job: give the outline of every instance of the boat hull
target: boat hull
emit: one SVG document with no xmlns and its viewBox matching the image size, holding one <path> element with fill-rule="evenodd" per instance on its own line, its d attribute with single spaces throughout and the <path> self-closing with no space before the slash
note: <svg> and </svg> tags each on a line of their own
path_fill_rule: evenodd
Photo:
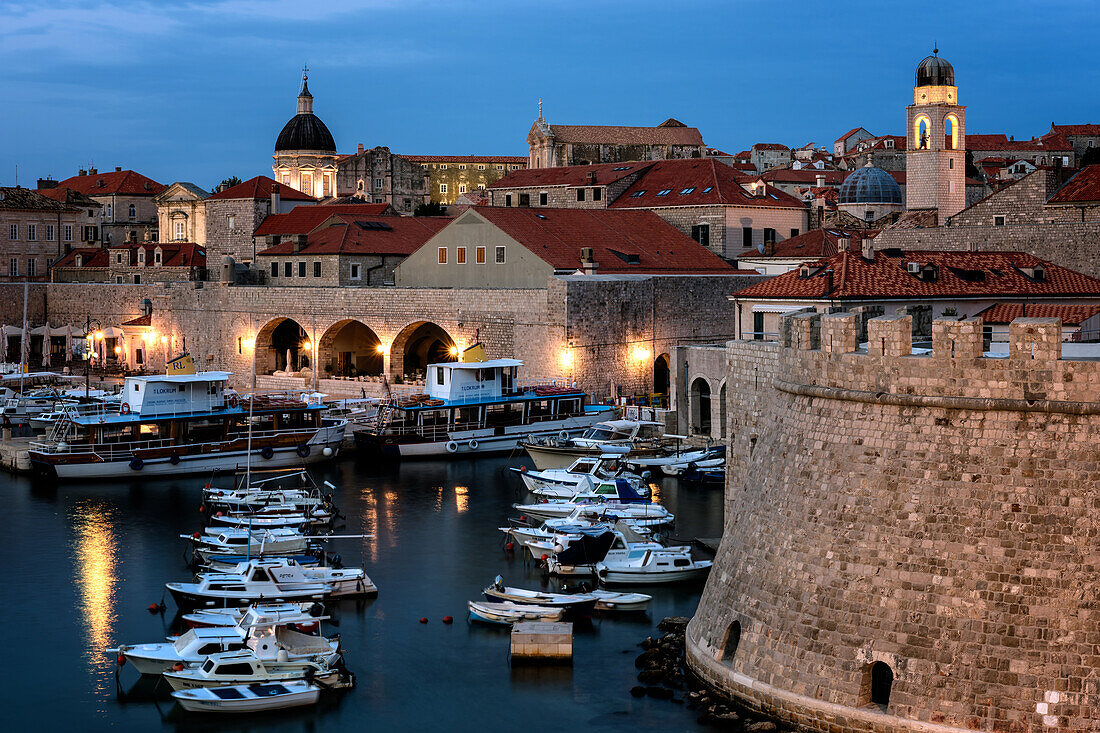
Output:
<svg viewBox="0 0 1100 733">
<path fill-rule="evenodd" d="M 268 711 L 316 704 L 321 690 L 315 686 L 304 690 L 298 690 L 270 697 L 234 699 L 230 700 L 191 696 L 194 690 L 172 692 L 173 697 L 183 709 L 192 712 L 235 713 L 248 713 Z"/>
<path fill-rule="evenodd" d="M 597 574 L 601 583 L 607 585 L 643 585 L 683 583 L 704 579 L 711 568 L 709 564 L 705 566 L 670 570 L 657 572 L 633 569 L 613 569 L 606 566 L 597 566 Z"/>
<path fill-rule="evenodd" d="M 282 673 L 276 672 L 267 674 L 262 678 L 207 678 L 188 674 L 188 669 L 181 672 L 166 672 L 162 675 L 174 691 L 180 690 L 231 686 L 258 683 L 279 683 L 291 681 L 305 681 L 304 667 Z M 332 669 L 312 676 L 311 680 L 324 687 L 331 687 L 340 683 L 341 679 L 340 670 Z"/>
</svg>

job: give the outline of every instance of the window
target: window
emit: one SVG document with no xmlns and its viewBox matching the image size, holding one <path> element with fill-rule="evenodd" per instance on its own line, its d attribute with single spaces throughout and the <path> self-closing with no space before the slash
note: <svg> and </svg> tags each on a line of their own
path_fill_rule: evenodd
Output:
<svg viewBox="0 0 1100 733">
<path fill-rule="evenodd" d="M 130 204 L 128 208 L 128 215 L 129 219 L 136 219 L 136 208 L 134 204 Z"/>
<path fill-rule="evenodd" d="M 306 262 L 302 261 L 298 261 L 298 277 L 306 277 Z"/>
<path fill-rule="evenodd" d="M 776 240 L 776 233 L 774 229 L 770 228 L 765 228 L 763 231 L 763 237 L 765 242 L 769 241 L 774 243 Z"/>
<path fill-rule="evenodd" d="M 874 705 L 886 711 L 889 705 L 890 696 L 894 675 L 888 664 L 877 661 L 865 668 L 860 700 L 861 705 Z"/>
<path fill-rule="evenodd" d="M 464 184 L 460 184 L 459 187 L 459 194 L 463 194 L 467 192 L 467 186 Z"/>
<path fill-rule="evenodd" d="M 519 207 L 530 207 L 530 194 L 526 193 L 520 193 L 519 196 Z"/>
<path fill-rule="evenodd" d="M 753 336 L 754 340 L 763 340 L 765 335 L 764 332 L 764 314 L 761 312 L 753 312 Z"/>
<path fill-rule="evenodd" d="M 506 260 L 506 246 L 497 246 L 495 249 L 495 258 L 496 264 L 504 264 Z"/>
<path fill-rule="evenodd" d="M 271 262 L 271 278 L 275 278 L 279 276 L 279 267 L 278 262 Z"/>
<path fill-rule="evenodd" d="M 331 196 L 332 192 L 332 176 L 327 174 L 323 176 L 322 183 L 322 192 L 325 197 Z"/>
<path fill-rule="evenodd" d="M 375 188 L 378 189 L 382 189 L 383 185 L 383 179 L 381 178 L 376 178 L 375 181 Z"/>
<path fill-rule="evenodd" d="M 186 239 L 185 222 L 183 221 L 175 221 L 174 224 L 174 240 L 179 241 Z"/>
<path fill-rule="evenodd" d="M 440 170 L 446 170 L 448 169 L 448 165 L 446 164 L 441 164 L 439 167 Z"/>
<path fill-rule="evenodd" d="M 140 248 L 142 249 L 138 249 L 138 263 L 144 266 L 146 257 L 144 248 Z"/>
<path fill-rule="evenodd" d="M 498 170 L 503 170 L 505 166 L 501 165 L 497 165 L 496 168 Z"/>
<path fill-rule="evenodd" d="M 602 188 L 592 188 L 592 201 L 600 201 L 602 197 Z"/>
<path fill-rule="evenodd" d="M 231 215 L 227 215 L 227 228 L 232 231 L 235 227 L 235 215 L 229 214 Z"/>
<path fill-rule="evenodd" d="M 319 261 L 315 261 L 313 264 L 313 277 L 317 278 L 321 277 L 322 271 L 322 263 Z"/>
<path fill-rule="evenodd" d="M 478 246 L 475 250 L 475 260 L 476 264 L 485 264 L 486 260 L 486 248 L 483 246 Z"/>
<path fill-rule="evenodd" d="M 953 169 L 954 167 L 954 159 L 949 159 L 949 169 Z"/>
<path fill-rule="evenodd" d="M 159 266 L 162 262 L 162 252 L 158 247 L 154 252 L 154 263 Z"/>
<path fill-rule="evenodd" d="M 713 190 L 713 186 L 708 186 L 701 191 L 702 194 L 706 194 L 712 191 Z"/>
<path fill-rule="evenodd" d="M 630 196 L 633 198 L 638 198 L 644 196 L 646 192 L 647 191 L 643 189 L 635 192 Z"/>
<path fill-rule="evenodd" d="M 460 265 L 466 264 L 466 247 L 456 247 L 456 263 Z"/>
<path fill-rule="evenodd" d="M 694 192 L 695 188 L 696 187 L 687 187 L 689 188 L 685 188 L 680 191 L 680 195 L 688 195 Z"/>
<path fill-rule="evenodd" d="M 478 170 L 485 170 L 485 165 L 478 165 Z"/>
<path fill-rule="evenodd" d="M 437 263 L 442 265 L 447 263 L 447 247 L 439 247 L 437 250 Z"/>
<path fill-rule="evenodd" d="M 55 241 L 55 230 L 54 225 L 46 225 L 46 234 L 45 241 Z"/>
<path fill-rule="evenodd" d="M 283 273 L 284 277 L 292 277 L 293 273 L 293 267 L 292 262 L 288 261 L 284 263 Z"/>
<path fill-rule="evenodd" d="M 290 175 L 288 174 L 283 174 L 282 177 L 282 183 L 289 186 L 290 184 Z"/>
<path fill-rule="evenodd" d="M 865 220 L 868 221 L 873 221 L 874 219 L 874 211 L 872 210 L 866 210 L 865 213 Z"/>
<path fill-rule="evenodd" d="M 13 241 L 18 239 L 18 225 L 12 223 L 9 230 L 9 238 Z"/>
<path fill-rule="evenodd" d="M 445 382 L 444 371 L 441 367 L 435 367 L 436 377 L 436 381 L 437 385 L 444 385 Z"/>
<path fill-rule="evenodd" d="M 539 192 L 539 205 L 544 206 L 548 205 L 548 192 Z"/>
<path fill-rule="evenodd" d="M 994 218 L 994 226 L 1005 226 L 1005 215 L 995 215 Z"/>
<path fill-rule="evenodd" d="M 691 238 L 703 246 L 709 246 L 709 224 L 698 224 L 691 227 Z"/>
<path fill-rule="evenodd" d="M 446 184 L 440 184 L 439 189 L 440 189 L 440 193 L 445 194 L 447 193 L 448 189 L 448 185 Z"/>
<path fill-rule="evenodd" d="M 458 166 L 460 170 L 466 170 L 466 165 L 462 164 Z"/>
<path fill-rule="evenodd" d="M 507 207 L 511 207 L 512 205 L 512 195 L 508 193 L 505 197 L 505 206 Z"/>
<path fill-rule="evenodd" d="M 661 197 L 666 196 L 671 193 L 672 189 L 661 189 L 657 194 L 657 196 Z"/>
<path fill-rule="evenodd" d="M 300 190 L 311 195 L 313 194 L 313 179 L 312 174 L 302 174 L 301 179 L 301 185 Z"/>
<path fill-rule="evenodd" d="M 18 259 L 14 257 L 10 259 L 9 266 L 9 274 L 11 277 L 15 277 L 19 275 Z"/>
<path fill-rule="evenodd" d="M 27 241 L 37 241 L 37 228 L 36 224 L 27 224 Z"/>
<path fill-rule="evenodd" d="M 119 253 L 116 253 L 116 264 L 121 265 L 123 264 L 123 255 L 121 252 L 117 252 Z"/>
<path fill-rule="evenodd" d="M 115 275 L 115 283 L 118 284 L 122 284 L 123 282 L 123 276 L 119 275 Z"/>
<path fill-rule="evenodd" d="M 106 210 L 106 218 L 111 220 L 112 216 L 112 204 L 108 204 Z"/>
<path fill-rule="evenodd" d="M 732 666 L 734 656 L 738 648 L 741 636 L 741 625 L 739 621 L 734 620 L 727 629 L 723 645 L 720 661 Z"/>
<path fill-rule="evenodd" d="M 585 201 L 585 189 L 579 187 L 576 191 L 576 199 L 579 203 Z"/>
<path fill-rule="evenodd" d="M 64 241 L 69 242 L 73 241 L 73 225 L 64 225 L 63 235 L 64 237 Z"/>
<path fill-rule="evenodd" d="M 141 280 L 141 278 L 140 274 L 135 273 L 133 276 L 133 280 L 134 284 L 140 284 Z"/>
<path fill-rule="evenodd" d="M 753 246 L 753 229 L 750 227 L 743 227 L 743 246 L 746 248 Z"/>
<path fill-rule="evenodd" d="M 358 263 L 352 263 L 350 266 L 350 276 L 351 280 L 357 281 L 361 279 L 361 265 Z"/>
</svg>

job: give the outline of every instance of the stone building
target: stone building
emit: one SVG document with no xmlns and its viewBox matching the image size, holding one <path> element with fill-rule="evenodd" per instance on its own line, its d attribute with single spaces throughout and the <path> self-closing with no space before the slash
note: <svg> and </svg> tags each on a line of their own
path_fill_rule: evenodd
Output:
<svg viewBox="0 0 1100 733">
<path fill-rule="evenodd" d="M 129 284 L 178 282 L 205 279 L 206 253 L 202 247 L 192 242 L 171 242 L 167 243 L 124 243 L 99 247 L 79 247 L 72 250 L 58 261 L 51 270 L 52 282 L 62 282 Z"/>
<path fill-rule="evenodd" d="M 429 173 L 419 164 L 399 155 L 390 152 L 389 148 L 381 146 L 369 150 L 360 144 L 356 153 L 338 156 L 336 183 L 338 197 L 353 197 L 366 203 L 386 204 L 403 213 L 410 214 L 421 204 L 429 201 Z"/>
<path fill-rule="evenodd" d="M 334 139 L 327 127 L 313 111 L 313 97 L 308 88 L 308 70 L 303 69 L 302 84 L 297 100 L 297 113 L 284 126 L 277 137 L 272 167 L 274 179 L 285 186 L 301 191 L 315 198 L 324 198 L 337 195 L 337 153 Z"/>
<path fill-rule="evenodd" d="M 860 140 L 842 157 L 838 159 L 839 167 L 849 170 L 859 169 L 869 159 L 873 166 L 892 172 L 906 170 L 907 152 L 907 138 L 903 135 L 885 135 Z"/>
<path fill-rule="evenodd" d="M 736 265 L 741 269 L 756 270 L 762 274 L 771 276 L 780 275 L 800 267 L 802 264 L 832 257 L 840 252 L 854 247 L 860 248 L 864 239 L 872 240 L 878 235 L 880 230 L 863 228 L 837 228 L 827 227 L 810 230 L 796 237 L 789 238 L 761 251 L 754 247 L 746 249 L 737 256 Z"/>
<path fill-rule="evenodd" d="M 136 241 L 158 241 L 157 209 L 154 197 L 164 191 L 165 186 L 134 171 L 116 167 L 114 171 L 101 173 L 97 169 L 81 170 L 78 175 L 64 180 L 57 184 L 59 188 L 70 189 L 93 199 L 100 204 L 99 237 L 106 244 L 112 244 Z"/>
<path fill-rule="evenodd" d="M 791 149 L 785 145 L 777 143 L 755 143 L 750 150 L 750 161 L 757 170 L 763 172 L 776 168 L 786 168 L 792 163 L 793 157 Z"/>
<path fill-rule="evenodd" d="M 850 130 L 838 138 L 834 142 L 834 157 L 838 160 L 854 149 L 855 145 L 861 141 L 875 137 L 871 132 L 862 127 L 857 127 Z"/>
<path fill-rule="evenodd" d="M 699 130 L 672 118 L 654 127 L 601 126 L 593 125 L 551 125 L 543 118 L 540 104 L 539 115 L 526 138 L 529 148 L 528 168 L 540 168 L 611 163 L 705 157 L 707 150 Z"/>
<path fill-rule="evenodd" d="M 253 234 L 261 224 L 271 216 L 289 212 L 298 207 L 307 207 L 316 203 L 316 199 L 298 190 L 280 184 L 267 176 L 257 176 L 249 180 L 214 193 L 205 199 L 205 239 L 211 262 L 219 266 L 225 256 L 232 257 L 237 263 L 248 264 L 255 262 L 256 249 Z"/>
<path fill-rule="evenodd" d="M 950 63 L 938 56 L 938 48 L 933 55 L 922 59 L 915 72 L 914 103 L 907 107 L 906 188 L 906 209 L 936 209 L 942 218 L 954 215 L 965 207 L 965 180 L 966 156 L 965 107 L 958 105 L 958 88 L 955 84 L 954 70 Z"/>
<path fill-rule="evenodd" d="M 153 199 L 157 208 L 158 230 L 159 242 L 193 242 L 204 247 L 206 240 L 206 208 L 204 200 L 211 194 L 192 183 L 177 182 L 170 185 Z"/>
<path fill-rule="evenodd" d="M 509 173 L 526 167 L 528 158 L 524 156 L 472 156 L 405 155 L 404 158 L 419 166 L 428 173 L 428 193 L 431 201 L 446 205 L 454 204 L 459 196 L 486 188 Z"/>
<path fill-rule="evenodd" d="M 1072 167 L 1076 165 L 1077 157 L 1073 146 L 1065 136 L 1057 133 L 1052 133 L 1042 137 L 1017 141 L 1004 134 L 971 134 L 966 136 L 966 148 L 975 164 L 979 164 L 987 158 L 995 157 L 1004 159 L 1025 160 L 1037 166 L 1042 166 L 1059 164 L 1065 167 Z"/>
<path fill-rule="evenodd" d="M 1100 148 L 1100 125 L 1094 124 L 1076 124 L 1058 125 L 1052 122 L 1050 131 L 1044 138 L 1053 135 L 1062 135 L 1071 144 L 1076 160 L 1079 161 L 1089 149 L 1095 150 Z"/>
<path fill-rule="evenodd" d="M 1063 344 L 1058 319 L 1022 318 L 1011 323 L 1006 353 L 985 358 L 980 320 L 934 320 L 930 352 L 913 348 L 911 317 L 892 315 L 866 319 L 858 312 L 802 313 L 784 319 L 777 342 L 734 341 L 727 344 L 727 486 L 723 540 L 686 639 L 687 665 L 709 684 L 797 730 L 851 733 L 1096 730 L 1097 671 L 1092 614 L 1082 608 L 1100 592 L 1100 574 L 1089 558 L 1097 526 L 1092 507 L 1100 500 L 1100 361 L 1076 358 Z"/>
<path fill-rule="evenodd" d="M 0 187 L 0 264 L 4 269 L 0 271 L 5 280 L 48 279 L 51 264 L 71 248 L 81 243 L 83 234 L 82 229 L 87 210 L 74 205 L 58 201 L 34 191 L 19 187 Z"/>
</svg>

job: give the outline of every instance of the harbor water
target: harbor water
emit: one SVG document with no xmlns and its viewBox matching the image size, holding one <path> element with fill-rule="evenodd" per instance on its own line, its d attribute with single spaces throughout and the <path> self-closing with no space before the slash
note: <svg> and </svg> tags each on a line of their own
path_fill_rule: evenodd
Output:
<svg viewBox="0 0 1100 733">
<path fill-rule="evenodd" d="M 654 596 L 647 615 L 601 616 L 576 624 L 573 665 L 529 666 L 509 664 L 507 627 L 474 626 L 466 622 L 466 607 L 499 572 L 509 585 L 553 589 L 560 585 L 518 552 L 506 553 L 500 528 L 515 514 L 510 504 L 530 498 L 507 467 L 523 464 L 519 457 L 381 464 L 350 456 L 312 471 L 337 486 L 333 499 L 346 518 L 338 533 L 374 536 L 332 543 L 347 566 L 363 565 L 380 590 L 377 598 L 328 604 L 325 634 L 340 633 L 348 667 L 358 676 L 355 689 L 323 698 L 321 706 L 229 719 L 184 713 L 174 706 L 166 688 L 124 666 L 116 677 L 116 659 L 103 651 L 120 643 L 159 642 L 169 632 L 176 609 L 163 583 L 189 578 L 181 535 L 201 529 L 200 498 L 204 478 L 55 485 L 0 474 L 7 511 L 5 590 L 10 667 L 0 694 L 8 728 L 93 731 L 220 730 L 247 731 L 513 731 L 526 728 L 542 730 L 672 731 L 697 729 L 694 711 L 667 701 L 631 697 L 639 640 L 656 632 L 656 623 L 666 616 L 693 614 L 701 585 L 637 588 Z M 667 478 L 655 483 L 655 497 L 678 517 L 670 535 L 682 539 L 719 536 L 722 525 L 721 490 L 686 486 Z M 146 609 L 164 598 L 168 608 L 163 617 Z"/>
</svg>

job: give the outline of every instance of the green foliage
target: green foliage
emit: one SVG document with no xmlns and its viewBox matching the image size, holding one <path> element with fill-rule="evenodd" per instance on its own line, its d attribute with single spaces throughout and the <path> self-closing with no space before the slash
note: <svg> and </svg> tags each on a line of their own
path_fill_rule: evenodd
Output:
<svg viewBox="0 0 1100 733">
<path fill-rule="evenodd" d="M 235 176 L 231 176 L 222 180 L 219 185 L 219 189 L 223 190 L 242 183 L 242 181 L 239 177 Z"/>
<path fill-rule="evenodd" d="M 441 216 L 445 213 L 442 205 L 434 201 L 428 203 L 418 205 L 414 211 L 414 216 Z"/>
</svg>

